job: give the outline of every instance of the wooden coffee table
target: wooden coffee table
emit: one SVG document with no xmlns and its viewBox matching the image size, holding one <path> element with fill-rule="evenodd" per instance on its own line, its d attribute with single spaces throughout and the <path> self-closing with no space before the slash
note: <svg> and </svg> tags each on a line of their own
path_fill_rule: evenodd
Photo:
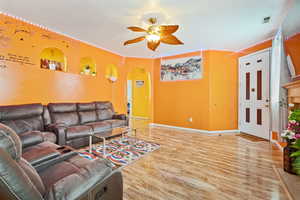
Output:
<svg viewBox="0 0 300 200">
<path fill-rule="evenodd" d="M 92 153 L 93 145 L 93 141 L 92 143 L 93 138 L 97 138 L 102 140 L 103 142 L 103 157 L 106 157 L 106 140 L 110 138 L 121 136 L 122 138 L 123 139 L 125 135 L 126 135 L 129 133 L 134 132 L 134 136 L 136 139 L 136 130 L 135 128 L 125 127 L 120 127 L 116 128 L 113 128 L 103 133 L 92 133 L 89 137 L 89 153 Z"/>
</svg>

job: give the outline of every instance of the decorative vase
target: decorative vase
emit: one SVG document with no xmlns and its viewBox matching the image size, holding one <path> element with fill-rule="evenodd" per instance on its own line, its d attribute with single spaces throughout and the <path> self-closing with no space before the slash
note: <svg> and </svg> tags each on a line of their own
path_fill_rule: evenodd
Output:
<svg viewBox="0 0 300 200">
<path fill-rule="evenodd" d="M 285 148 L 284 146 L 283 155 L 283 165 L 284 171 L 289 172 L 287 173 L 296 174 L 293 171 L 292 162 L 293 164 L 294 158 L 290 157 L 291 154 L 297 151 L 297 149 L 293 148 L 288 145 Z"/>
</svg>

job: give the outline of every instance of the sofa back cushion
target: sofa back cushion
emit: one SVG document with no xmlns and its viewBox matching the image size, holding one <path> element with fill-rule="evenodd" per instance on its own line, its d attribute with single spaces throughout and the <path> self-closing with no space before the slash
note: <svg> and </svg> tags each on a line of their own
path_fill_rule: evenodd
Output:
<svg viewBox="0 0 300 200">
<path fill-rule="evenodd" d="M 77 103 L 77 108 L 79 115 L 80 123 L 82 124 L 90 122 L 93 122 L 97 120 L 96 110 L 96 106 L 95 103 Z"/>
<path fill-rule="evenodd" d="M 79 117 L 77 111 L 77 107 L 75 103 L 51 103 L 47 105 L 49 106 L 48 107 L 52 123 L 63 123 L 67 125 L 68 126 L 76 125 L 79 124 Z"/>
<path fill-rule="evenodd" d="M 29 131 L 43 131 L 44 129 L 43 114 L 43 106 L 40 104 L 27 104 L 23 105 L 3 106 L 0 106 L 0 122 L 10 127 L 18 134 Z"/>
<path fill-rule="evenodd" d="M 95 102 L 96 106 L 96 111 L 98 120 L 107 120 L 112 119 L 112 118 L 114 114 L 114 110 L 111 102 L 105 101 L 101 102 Z"/>
</svg>

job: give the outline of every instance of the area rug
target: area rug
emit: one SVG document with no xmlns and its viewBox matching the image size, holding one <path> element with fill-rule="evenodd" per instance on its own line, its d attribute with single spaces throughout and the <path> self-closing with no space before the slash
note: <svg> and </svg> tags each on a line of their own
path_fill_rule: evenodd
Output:
<svg viewBox="0 0 300 200">
<path fill-rule="evenodd" d="M 129 137 L 128 137 L 121 139 L 123 138 L 113 140 L 106 144 L 106 159 L 112 162 L 115 166 L 116 167 L 125 166 L 139 159 L 145 155 L 156 150 L 160 148 L 160 145 L 155 143 Z M 90 154 L 88 149 L 86 149 L 79 151 L 79 155 L 85 158 L 90 160 L 94 160 L 99 158 L 103 158 L 103 148 L 102 144 L 97 144 L 93 145 L 93 150 Z"/>
</svg>

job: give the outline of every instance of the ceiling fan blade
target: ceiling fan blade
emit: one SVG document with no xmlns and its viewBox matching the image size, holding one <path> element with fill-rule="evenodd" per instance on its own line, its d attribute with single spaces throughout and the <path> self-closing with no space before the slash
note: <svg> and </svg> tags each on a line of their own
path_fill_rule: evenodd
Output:
<svg viewBox="0 0 300 200">
<path fill-rule="evenodd" d="M 156 42 L 152 42 L 148 41 L 147 45 L 150 50 L 155 51 L 158 46 L 160 45 L 160 41 Z"/>
<path fill-rule="evenodd" d="M 179 27 L 178 25 L 164 25 L 160 26 L 160 31 L 162 35 L 169 35 L 177 31 Z"/>
<path fill-rule="evenodd" d="M 162 43 L 173 45 L 181 45 L 185 43 L 182 42 L 176 37 L 172 35 L 168 35 L 166 36 L 161 37 L 161 39 L 160 39 Z"/>
<path fill-rule="evenodd" d="M 142 41 L 145 39 L 145 36 L 142 36 L 131 40 L 129 40 L 125 42 L 124 41 L 124 46 L 135 43 Z"/>
<path fill-rule="evenodd" d="M 134 32 L 146 32 L 146 30 L 142 28 L 138 27 L 131 26 L 133 27 L 127 27 L 128 29 Z"/>
</svg>

